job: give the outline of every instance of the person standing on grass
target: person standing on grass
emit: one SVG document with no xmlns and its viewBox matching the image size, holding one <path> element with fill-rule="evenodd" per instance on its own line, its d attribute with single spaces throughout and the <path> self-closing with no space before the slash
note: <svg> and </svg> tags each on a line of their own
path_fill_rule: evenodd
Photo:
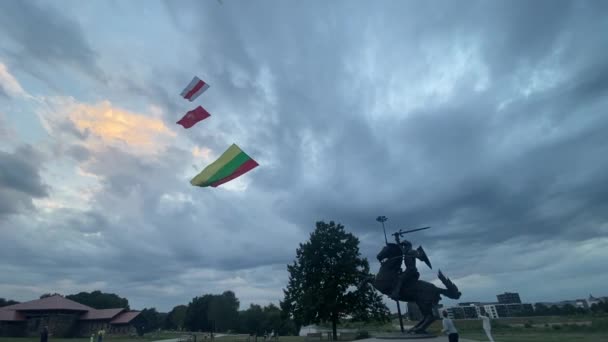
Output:
<svg viewBox="0 0 608 342">
<path fill-rule="evenodd" d="M 448 318 L 448 314 L 447 311 L 443 311 L 443 326 L 442 333 L 446 333 L 448 336 L 448 341 L 451 342 L 457 342 L 459 341 L 459 337 L 457 329 L 456 329 L 452 320 Z"/>
<path fill-rule="evenodd" d="M 494 342 L 494 340 L 491 334 L 491 328 L 490 319 L 487 313 L 484 315 L 485 314 L 480 314 L 480 318 L 482 319 L 483 323 L 483 328 L 489 340 L 489 341 Z"/>
<path fill-rule="evenodd" d="M 41 332 L 40 337 L 40 342 L 48 342 L 48 326 L 44 326 L 44 327 Z"/>
</svg>

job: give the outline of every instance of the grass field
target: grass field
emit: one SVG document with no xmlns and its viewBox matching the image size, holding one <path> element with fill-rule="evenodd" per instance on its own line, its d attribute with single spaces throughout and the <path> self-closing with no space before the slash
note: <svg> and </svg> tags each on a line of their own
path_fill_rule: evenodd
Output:
<svg viewBox="0 0 608 342">
<path fill-rule="evenodd" d="M 597 317 L 582 316 L 578 317 L 542 317 L 520 318 L 492 320 L 492 335 L 496 341 L 505 342 L 559 342 L 563 341 L 594 342 L 608 342 L 608 317 Z M 461 337 L 473 340 L 482 341 L 488 341 L 488 340 L 482 328 L 482 324 L 480 320 L 456 320 L 455 324 L 460 333 Z M 437 321 L 432 326 L 430 330 L 438 334 L 441 329 L 441 322 Z M 592 324 L 588 326 L 575 325 L 576 323 L 589 322 Z M 555 323 L 562 324 L 558 327 L 552 327 L 549 323 Z M 524 323 L 530 323 L 532 327 L 523 327 Z"/>
<path fill-rule="evenodd" d="M 575 316 L 571 317 L 539 317 L 492 320 L 492 334 L 498 342 L 592 342 L 608 342 L 608 316 L 599 317 L 583 316 Z M 462 338 L 480 341 L 487 341 L 480 320 L 455 320 L 455 324 Z M 107 336 L 103 342 L 147 342 L 159 340 L 176 338 L 187 333 L 179 332 L 155 332 L 147 334 L 143 337 L 115 337 Z M 371 333 L 394 330 L 399 321 L 395 321 L 388 324 L 373 324 L 351 323 L 341 324 L 338 328 L 365 330 Z M 216 338 L 214 342 L 248 342 L 246 334 L 238 336 L 228 336 Z M 39 342 L 38 338 L 0 338 L 0 342 Z M 306 342 L 306 338 L 297 336 L 281 336 L 278 342 Z M 89 342 L 88 338 L 61 339 L 51 337 L 48 342 Z M 439 335 L 441 328 L 441 321 L 436 321 L 428 330 Z M 202 333 L 197 333 L 197 342 L 210 341 L 204 339 Z M 592 324 L 586 326 L 574 325 L 576 323 L 589 322 Z M 551 323 L 562 324 L 552 328 Z M 263 338 L 258 338 L 258 342 L 264 342 Z M 406 325 L 410 325 L 414 322 L 406 322 Z M 528 322 L 528 327 L 523 326 Z"/>
<path fill-rule="evenodd" d="M 608 341 L 608 334 L 604 333 L 582 332 L 578 333 L 574 332 L 562 332 L 554 331 L 536 332 L 519 331 L 515 332 L 497 332 L 493 333 L 494 339 L 498 342 L 593 342 L 604 342 Z M 461 334 L 461 337 L 478 341 L 488 341 L 483 332 L 468 332 Z M 38 342 L 38 338 L 0 338 L 0 342 Z M 306 342 L 305 337 L 293 336 L 288 336 L 284 337 L 280 337 L 279 342 Z M 119 342 L 150 341 L 142 338 L 118 339 L 106 338 L 108 342 Z M 50 339 L 49 342 L 88 342 L 88 339 Z M 228 336 L 226 337 L 216 338 L 217 342 L 241 342 L 245 339 L 236 339 Z M 258 339 L 258 341 L 263 341 L 263 339 Z"/>
</svg>

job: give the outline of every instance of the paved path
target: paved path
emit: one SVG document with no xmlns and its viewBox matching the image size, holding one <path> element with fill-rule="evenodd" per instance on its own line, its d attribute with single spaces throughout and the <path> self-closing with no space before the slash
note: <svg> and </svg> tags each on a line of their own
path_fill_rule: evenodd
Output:
<svg viewBox="0 0 608 342">
<path fill-rule="evenodd" d="M 372 338 L 360 340 L 358 341 L 365 342 L 407 342 L 411 341 L 424 342 L 448 342 L 447 336 L 439 336 L 435 338 L 418 339 L 412 340 L 414 339 L 384 339 Z M 179 340 L 177 339 L 168 339 L 153 341 L 151 342 L 176 342 Z M 459 338 L 459 342 L 477 342 L 479 341 L 469 339 Z M 216 334 L 215 337 L 226 336 L 223 334 Z"/>
<path fill-rule="evenodd" d="M 447 336 L 439 336 L 434 338 L 416 339 L 384 339 L 372 338 L 360 340 L 358 341 L 373 342 L 409 342 L 413 341 L 418 342 L 448 342 L 448 340 Z M 459 342 L 477 342 L 479 341 L 469 339 L 459 338 Z"/>
<path fill-rule="evenodd" d="M 172 339 L 167 339 L 152 341 L 153 342 L 176 342 L 179 340 L 176 338 Z"/>
</svg>

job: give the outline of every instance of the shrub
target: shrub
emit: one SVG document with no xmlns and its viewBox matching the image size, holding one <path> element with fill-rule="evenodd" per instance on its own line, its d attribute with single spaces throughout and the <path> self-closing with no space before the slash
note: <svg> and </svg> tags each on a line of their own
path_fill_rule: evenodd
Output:
<svg viewBox="0 0 608 342">
<path fill-rule="evenodd" d="M 360 339 L 365 339 L 370 338 L 370 336 L 369 332 L 365 330 L 360 330 L 362 331 L 358 331 L 356 338 L 357 340 Z"/>
</svg>

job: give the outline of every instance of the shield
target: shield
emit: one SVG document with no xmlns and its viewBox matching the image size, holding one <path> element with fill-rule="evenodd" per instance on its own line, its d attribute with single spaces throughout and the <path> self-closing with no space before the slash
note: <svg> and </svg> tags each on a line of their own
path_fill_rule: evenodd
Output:
<svg viewBox="0 0 608 342">
<path fill-rule="evenodd" d="M 422 261 L 431 269 L 432 269 L 432 267 L 431 263 L 422 246 L 419 246 L 417 249 L 418 255 L 418 259 Z"/>
</svg>

